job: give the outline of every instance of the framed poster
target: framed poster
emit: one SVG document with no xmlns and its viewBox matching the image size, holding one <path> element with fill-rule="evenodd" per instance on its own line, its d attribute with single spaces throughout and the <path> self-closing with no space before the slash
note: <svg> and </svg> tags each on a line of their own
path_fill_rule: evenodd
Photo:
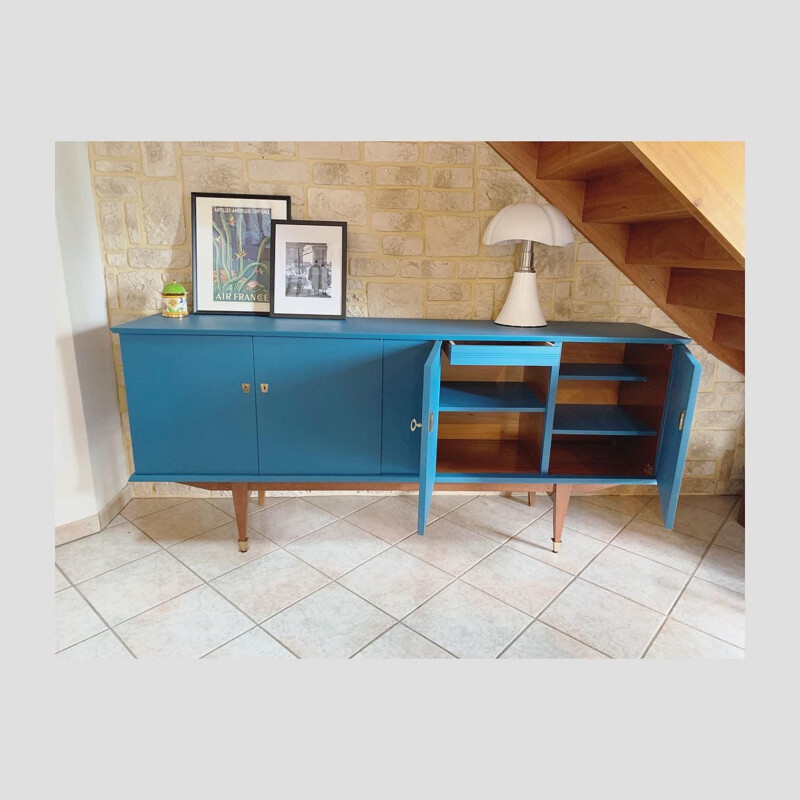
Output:
<svg viewBox="0 0 800 800">
<path fill-rule="evenodd" d="M 346 222 L 330 221 L 286 221 L 272 220 L 271 277 L 271 317 L 284 317 L 345 319 L 346 297 L 346 243 L 347 233 Z"/>
<path fill-rule="evenodd" d="M 191 201 L 194 313 L 229 313 L 268 314 L 270 310 L 270 265 L 272 246 L 272 221 L 289 219 L 290 196 L 274 196 L 198 193 L 192 192 Z"/>
</svg>

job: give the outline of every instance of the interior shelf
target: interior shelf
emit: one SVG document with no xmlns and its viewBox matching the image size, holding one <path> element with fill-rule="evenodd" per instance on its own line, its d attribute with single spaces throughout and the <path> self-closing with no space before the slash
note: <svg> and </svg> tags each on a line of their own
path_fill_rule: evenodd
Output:
<svg viewBox="0 0 800 800">
<path fill-rule="evenodd" d="M 654 436 L 657 432 L 638 420 L 618 405 L 568 404 L 556 405 L 554 416 L 553 434 L 607 435 L 624 436 Z"/>
<path fill-rule="evenodd" d="M 545 412 L 545 404 L 524 382 L 459 382 L 442 382 L 440 390 L 440 401 L 439 406 L 441 411 L 463 411 L 478 412 L 482 411 L 531 412 Z"/>
<path fill-rule="evenodd" d="M 513 440 L 440 440 L 438 444 L 436 473 L 482 474 L 505 473 L 539 474 L 539 454 L 530 452 L 529 448 L 522 442 Z"/>
<path fill-rule="evenodd" d="M 623 364 L 572 363 L 561 363 L 559 374 L 559 380 L 638 381 L 646 381 L 646 377 L 635 370 Z"/>
<path fill-rule="evenodd" d="M 582 440 L 569 437 L 568 439 L 554 440 L 551 447 L 549 469 L 549 475 L 572 475 L 584 477 L 617 476 L 629 478 L 652 479 L 652 456 L 643 445 L 648 440 L 635 437 L 617 441 L 616 446 L 610 440 Z"/>
</svg>

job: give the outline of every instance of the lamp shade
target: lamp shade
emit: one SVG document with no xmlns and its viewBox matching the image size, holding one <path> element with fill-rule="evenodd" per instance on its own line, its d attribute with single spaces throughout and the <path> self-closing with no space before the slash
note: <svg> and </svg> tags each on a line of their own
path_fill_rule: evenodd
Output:
<svg viewBox="0 0 800 800">
<path fill-rule="evenodd" d="M 534 203 L 520 203 L 507 206 L 497 213 L 490 222 L 484 233 L 483 244 L 493 244 L 510 243 L 521 240 L 537 242 L 553 246 L 564 246 L 572 243 L 574 239 L 572 227 L 563 213 L 553 206 L 548 204 L 542 205 Z"/>
</svg>

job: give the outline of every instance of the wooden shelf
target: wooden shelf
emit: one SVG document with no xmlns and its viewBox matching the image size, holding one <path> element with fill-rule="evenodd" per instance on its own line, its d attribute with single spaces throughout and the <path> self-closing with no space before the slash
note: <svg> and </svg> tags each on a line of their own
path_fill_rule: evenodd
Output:
<svg viewBox="0 0 800 800">
<path fill-rule="evenodd" d="M 571 363 L 560 365 L 559 380 L 610 381 L 646 381 L 646 377 L 627 366 L 622 364 Z"/>
<path fill-rule="evenodd" d="M 496 440 L 440 439 L 438 445 L 436 473 L 457 473 L 467 475 L 505 473 L 539 474 L 540 459 L 538 453 L 531 453 L 529 448 L 523 443 L 513 440 L 500 441 Z"/>
<path fill-rule="evenodd" d="M 526 384 L 518 382 L 442 382 L 440 392 L 440 411 L 494 412 L 498 411 L 515 412 L 545 412 L 545 404 Z"/>
<path fill-rule="evenodd" d="M 560 404 L 555 407 L 553 430 L 553 434 L 598 435 L 629 436 L 654 436 L 657 432 L 632 416 L 620 406 L 614 405 L 572 404 Z"/>
<path fill-rule="evenodd" d="M 652 478 L 652 471 L 647 468 L 647 453 L 640 448 L 643 440 L 632 438 L 624 441 L 628 446 L 614 446 L 608 441 L 565 440 L 553 441 L 550 455 L 549 474 L 587 477 L 598 476 L 608 476 Z"/>
</svg>

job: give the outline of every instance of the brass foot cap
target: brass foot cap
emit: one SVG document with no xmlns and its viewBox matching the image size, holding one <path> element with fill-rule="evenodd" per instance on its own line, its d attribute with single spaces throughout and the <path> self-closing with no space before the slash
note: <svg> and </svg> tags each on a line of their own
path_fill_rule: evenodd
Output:
<svg viewBox="0 0 800 800">
<path fill-rule="evenodd" d="M 557 542 L 554 540 L 552 540 L 553 544 L 553 551 L 554 553 L 558 553 L 561 542 Z"/>
<path fill-rule="evenodd" d="M 248 544 L 249 544 L 247 540 L 243 541 L 239 541 L 238 543 L 239 545 L 239 549 L 241 553 L 247 552 L 248 548 Z"/>
</svg>

